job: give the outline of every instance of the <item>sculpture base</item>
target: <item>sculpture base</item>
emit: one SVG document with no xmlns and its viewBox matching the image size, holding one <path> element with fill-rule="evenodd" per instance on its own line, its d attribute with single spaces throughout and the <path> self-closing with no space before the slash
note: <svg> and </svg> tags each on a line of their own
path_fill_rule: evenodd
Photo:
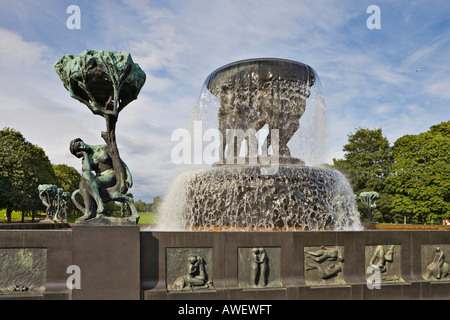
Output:
<svg viewBox="0 0 450 320">
<path fill-rule="evenodd" d="M 89 219 L 82 217 L 76 220 L 75 224 L 77 225 L 88 226 L 132 226 L 137 224 L 137 222 L 135 218 L 131 217 L 115 218 L 117 217 L 110 217 L 102 215 L 99 215 Z"/>
<path fill-rule="evenodd" d="M 55 220 L 47 218 L 46 219 L 39 221 L 39 223 L 44 224 L 62 224 L 67 225 L 67 221 L 63 221 L 58 219 L 59 220 Z"/>
</svg>

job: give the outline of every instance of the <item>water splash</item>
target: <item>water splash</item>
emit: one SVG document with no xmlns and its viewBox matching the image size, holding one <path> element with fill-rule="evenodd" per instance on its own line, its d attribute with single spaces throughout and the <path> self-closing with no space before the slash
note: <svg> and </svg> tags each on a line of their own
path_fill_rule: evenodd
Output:
<svg viewBox="0 0 450 320">
<path fill-rule="evenodd" d="M 248 228 L 258 228 L 268 230 L 321 230 L 325 229 L 342 230 L 362 230 L 353 194 L 347 180 L 338 172 L 330 169 L 305 167 L 281 167 L 278 175 L 262 176 L 259 167 L 243 166 L 232 166 L 193 171 L 180 176 L 168 196 L 164 211 L 166 215 L 166 225 L 162 224 L 159 229 L 168 230 L 175 227 L 179 230 L 196 230 L 199 226 L 203 230 L 214 230 L 218 227 L 224 227 L 228 230 L 244 230 Z"/>
<path fill-rule="evenodd" d="M 186 230 L 185 226 L 186 224 L 183 219 L 184 213 L 186 210 L 186 190 L 185 183 L 193 173 L 191 172 L 187 172 L 179 175 L 172 183 L 168 192 L 163 199 L 158 210 L 158 215 L 156 225 L 150 228 L 152 231 L 182 231 Z"/>
<path fill-rule="evenodd" d="M 310 95 L 306 102 L 306 107 L 302 116 L 298 122 L 299 128 L 293 135 L 288 144 L 292 157 L 301 159 L 309 166 L 317 166 L 322 164 L 326 161 L 327 147 L 327 143 L 326 106 L 319 77 L 316 75 L 314 85 L 309 89 Z M 219 122 L 218 115 L 221 104 L 218 98 L 212 94 L 204 84 L 201 90 L 198 101 L 194 107 L 189 120 L 188 127 L 192 137 L 194 134 L 194 122 L 201 122 L 204 131 L 211 129 L 219 131 Z M 252 98 L 251 94 L 242 95 L 238 97 L 234 96 L 231 100 L 235 100 L 234 104 L 238 105 L 247 104 L 251 101 L 259 99 L 268 101 L 273 100 L 268 98 L 269 94 L 258 91 L 259 98 Z M 257 131 L 258 155 L 262 154 L 261 146 L 266 138 L 269 132 L 267 125 Z M 294 101 L 298 102 L 305 93 L 300 90 L 296 95 L 292 92 L 282 97 L 287 105 L 286 101 Z M 210 167 L 204 163 L 192 161 L 200 165 L 191 166 L 190 170 Z M 244 142 L 240 156 L 245 156 L 248 149 Z M 204 143 L 202 152 L 206 146 Z M 278 83 L 277 87 L 283 86 Z M 284 91 L 290 91 L 285 88 Z"/>
<path fill-rule="evenodd" d="M 249 227 L 259 227 L 267 229 L 293 229 L 322 230 L 327 227 L 336 230 L 361 230 L 362 226 L 352 190 L 346 178 L 337 171 L 313 166 L 323 164 L 326 154 L 326 109 L 320 81 L 316 73 L 303 64 L 295 76 L 281 67 L 279 75 L 275 77 L 270 73 L 261 72 L 260 77 L 244 62 L 245 72 L 240 69 L 228 79 L 227 67 L 222 74 L 216 71 L 206 81 L 190 119 L 189 128 L 192 137 L 196 136 L 196 123 L 202 123 L 202 130 L 214 129 L 222 133 L 226 129 L 258 129 L 258 146 L 264 145 L 269 129 L 280 128 L 284 145 L 288 144 L 287 158 L 292 157 L 302 159 L 309 167 L 283 163 L 275 174 L 268 175 L 261 173 L 261 165 L 212 167 L 199 159 L 194 159 L 191 165 L 173 183 L 161 206 L 158 230 L 187 230 L 199 227 L 212 230 L 216 227 L 227 227 L 230 231 Z M 245 139 L 242 148 L 236 156 L 245 156 Z M 258 156 L 264 151 L 259 147 Z M 230 65 L 235 68 L 239 63 Z M 198 154 L 203 154 L 205 145 L 202 150 Z M 267 125 L 261 128 L 261 122 Z M 293 62 L 287 62 L 291 67 Z"/>
<path fill-rule="evenodd" d="M 306 102 L 306 110 L 299 122 L 299 129 L 293 136 L 288 145 L 291 151 L 292 156 L 302 159 L 307 166 L 317 166 L 321 165 L 325 162 L 327 153 L 327 139 L 326 106 L 319 77 L 316 75 L 315 83 L 310 89 L 310 95 Z"/>
</svg>

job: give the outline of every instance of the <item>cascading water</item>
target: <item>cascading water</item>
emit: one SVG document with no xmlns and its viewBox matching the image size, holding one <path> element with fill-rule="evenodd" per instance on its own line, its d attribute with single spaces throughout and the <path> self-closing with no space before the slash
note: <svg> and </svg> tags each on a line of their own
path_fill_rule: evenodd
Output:
<svg viewBox="0 0 450 320">
<path fill-rule="evenodd" d="M 231 229 L 246 228 L 275 229 L 285 230 L 294 229 L 319 229 L 329 225 L 339 229 L 355 224 L 354 217 L 342 213 L 352 211 L 354 202 L 353 195 L 347 193 L 340 174 L 333 170 L 308 167 L 282 166 L 275 175 L 261 175 L 261 168 L 257 166 L 236 166 L 230 167 L 215 168 L 194 172 L 186 182 L 186 206 L 189 210 L 185 213 L 186 225 L 212 230 L 218 226 L 226 227 Z"/>
<path fill-rule="evenodd" d="M 206 80 L 197 106 L 193 112 L 190 129 L 193 137 L 200 123 L 201 130 L 216 129 L 216 141 L 194 154 L 209 157 L 207 162 L 192 158 L 197 167 L 180 175 L 174 182 L 160 209 L 159 230 L 319 230 L 327 229 L 340 230 L 358 230 L 362 229 L 352 190 L 344 176 L 335 170 L 310 166 L 321 164 L 325 153 L 325 107 L 317 74 L 311 67 L 294 61 L 275 59 L 253 59 L 232 63 L 213 72 Z M 208 147 L 215 152 L 205 152 Z"/>
</svg>

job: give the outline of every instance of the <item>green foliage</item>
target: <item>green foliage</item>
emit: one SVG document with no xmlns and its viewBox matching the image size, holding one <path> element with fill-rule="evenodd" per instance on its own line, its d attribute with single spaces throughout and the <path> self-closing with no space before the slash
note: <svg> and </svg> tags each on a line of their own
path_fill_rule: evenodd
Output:
<svg viewBox="0 0 450 320">
<path fill-rule="evenodd" d="M 110 202 L 105 203 L 105 215 L 110 216 L 121 216 L 121 204 L 113 201 L 108 201 Z"/>
<path fill-rule="evenodd" d="M 138 212 L 150 212 L 152 209 L 152 204 L 150 203 L 148 204 L 141 200 L 139 200 L 135 202 L 135 206 Z"/>
<path fill-rule="evenodd" d="M 391 148 L 387 139 L 383 137 L 381 129 L 373 129 L 359 128 L 353 133 L 348 135 L 348 142 L 343 149 L 345 153 L 345 159 L 333 160 L 333 168 L 343 173 L 349 181 L 355 194 L 359 194 L 365 191 L 374 191 L 382 194 L 385 192 L 386 180 L 389 175 L 393 160 Z M 377 200 L 377 207 L 373 213 L 373 221 L 380 221 L 380 219 L 384 219 L 385 213 L 390 204 L 383 201 L 380 204 Z M 358 204 L 358 208 L 363 218 L 368 219 L 366 209 L 362 204 Z"/>
<path fill-rule="evenodd" d="M 14 220 L 19 220 L 23 219 L 23 212 L 13 210 L 11 214 L 11 219 Z M 6 213 L 6 209 L 0 209 L 0 223 L 4 223 L 8 222 L 7 218 L 5 217 Z M 45 218 L 45 212 L 40 211 L 39 210 L 33 218 L 39 218 L 39 220 L 37 219 L 38 221 Z"/>
<path fill-rule="evenodd" d="M 437 220 L 450 218 L 450 121 L 431 127 L 429 131 L 416 135 L 406 135 L 397 140 L 394 144 L 393 149 L 394 156 L 396 160 L 392 169 L 392 175 L 389 179 L 390 190 L 393 194 L 393 213 L 406 216 L 412 221 L 422 223 L 428 220 Z"/>
<path fill-rule="evenodd" d="M 373 212 L 373 221 L 386 222 L 401 222 L 405 215 L 410 223 L 424 223 L 431 220 L 436 221 L 450 218 L 450 120 L 431 127 L 429 131 L 416 135 L 406 135 L 395 141 L 394 146 L 390 147 L 387 139 L 382 137 L 381 129 L 372 130 L 360 128 L 354 133 L 349 135 L 348 144 L 344 145 L 345 159 L 334 160 L 333 168 L 342 172 L 349 180 L 356 195 L 364 191 L 377 191 L 381 197 L 376 200 L 376 207 Z M 362 218 L 366 218 L 366 213 L 362 204 L 358 203 Z"/>
<path fill-rule="evenodd" d="M 4 128 L 0 133 L 0 208 L 7 208 L 8 221 L 10 218 L 12 210 L 18 210 L 25 211 L 44 208 L 39 197 L 37 189 L 40 184 L 56 184 L 56 177 L 51 164 L 43 149 L 27 141 L 20 132 L 10 128 Z"/>
<path fill-rule="evenodd" d="M 53 165 L 54 172 L 57 179 L 57 183 L 58 187 L 63 188 L 67 192 L 71 192 L 71 193 L 79 188 L 79 184 L 82 179 L 81 174 L 74 168 L 65 164 L 60 164 L 56 165 Z"/>
<path fill-rule="evenodd" d="M 121 212 L 121 204 L 117 202 L 112 201 L 105 203 L 105 210 L 108 215 L 113 215 L 120 216 Z M 148 213 L 152 212 L 153 203 L 147 203 L 141 200 L 137 200 L 136 202 L 135 200 L 135 206 L 138 212 L 141 213 Z M 130 195 L 132 194 L 127 194 Z"/>
<path fill-rule="evenodd" d="M 348 163 L 344 165 L 351 178 L 352 187 L 357 190 L 371 189 L 375 191 L 382 191 L 384 188 L 385 180 L 389 173 L 392 162 L 392 155 L 388 140 L 382 134 L 382 129 L 376 129 L 372 130 L 363 128 L 359 128 L 352 134 L 348 136 L 348 142 L 343 149 L 345 153 L 345 161 Z"/>
</svg>

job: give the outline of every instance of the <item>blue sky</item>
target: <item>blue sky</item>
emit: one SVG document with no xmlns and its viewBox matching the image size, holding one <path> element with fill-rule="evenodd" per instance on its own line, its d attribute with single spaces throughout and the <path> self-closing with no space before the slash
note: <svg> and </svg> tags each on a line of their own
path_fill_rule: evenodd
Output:
<svg viewBox="0 0 450 320">
<path fill-rule="evenodd" d="M 22 132 L 27 140 L 44 148 L 53 164 L 65 163 L 80 169 L 80 161 L 69 153 L 68 144 L 74 138 L 79 137 L 91 144 L 103 144 L 100 133 L 105 127 L 104 120 L 92 114 L 86 107 L 70 97 L 53 69 L 53 64 L 66 53 L 77 54 L 87 49 L 128 51 L 146 73 L 147 80 L 138 99 L 121 112 L 117 130 L 117 138 L 121 155 L 132 171 L 135 183 L 131 191 L 138 200 L 150 201 L 156 195 L 163 196 L 179 170 L 171 161 L 171 135 L 174 130 L 187 127 L 190 114 L 197 102 L 205 79 L 214 70 L 228 63 L 243 59 L 265 57 L 285 58 L 305 63 L 313 67 L 319 75 L 326 108 L 327 134 L 325 162 L 332 163 L 332 158 L 343 158 L 342 146 L 347 142 L 347 135 L 359 127 L 380 128 L 392 145 L 400 136 L 427 131 L 430 126 L 450 119 L 450 2 L 446 0 L 424 1 L 393 1 L 207 0 L 121 1 L 1 0 L 0 5 L 0 127 L 12 127 Z M 69 5 L 78 5 L 81 11 L 81 29 L 68 29 L 65 24 L 70 15 L 65 11 Z M 370 5 L 378 5 L 381 11 L 381 29 L 367 29 L 366 22 L 370 15 L 366 11 Z"/>
</svg>

